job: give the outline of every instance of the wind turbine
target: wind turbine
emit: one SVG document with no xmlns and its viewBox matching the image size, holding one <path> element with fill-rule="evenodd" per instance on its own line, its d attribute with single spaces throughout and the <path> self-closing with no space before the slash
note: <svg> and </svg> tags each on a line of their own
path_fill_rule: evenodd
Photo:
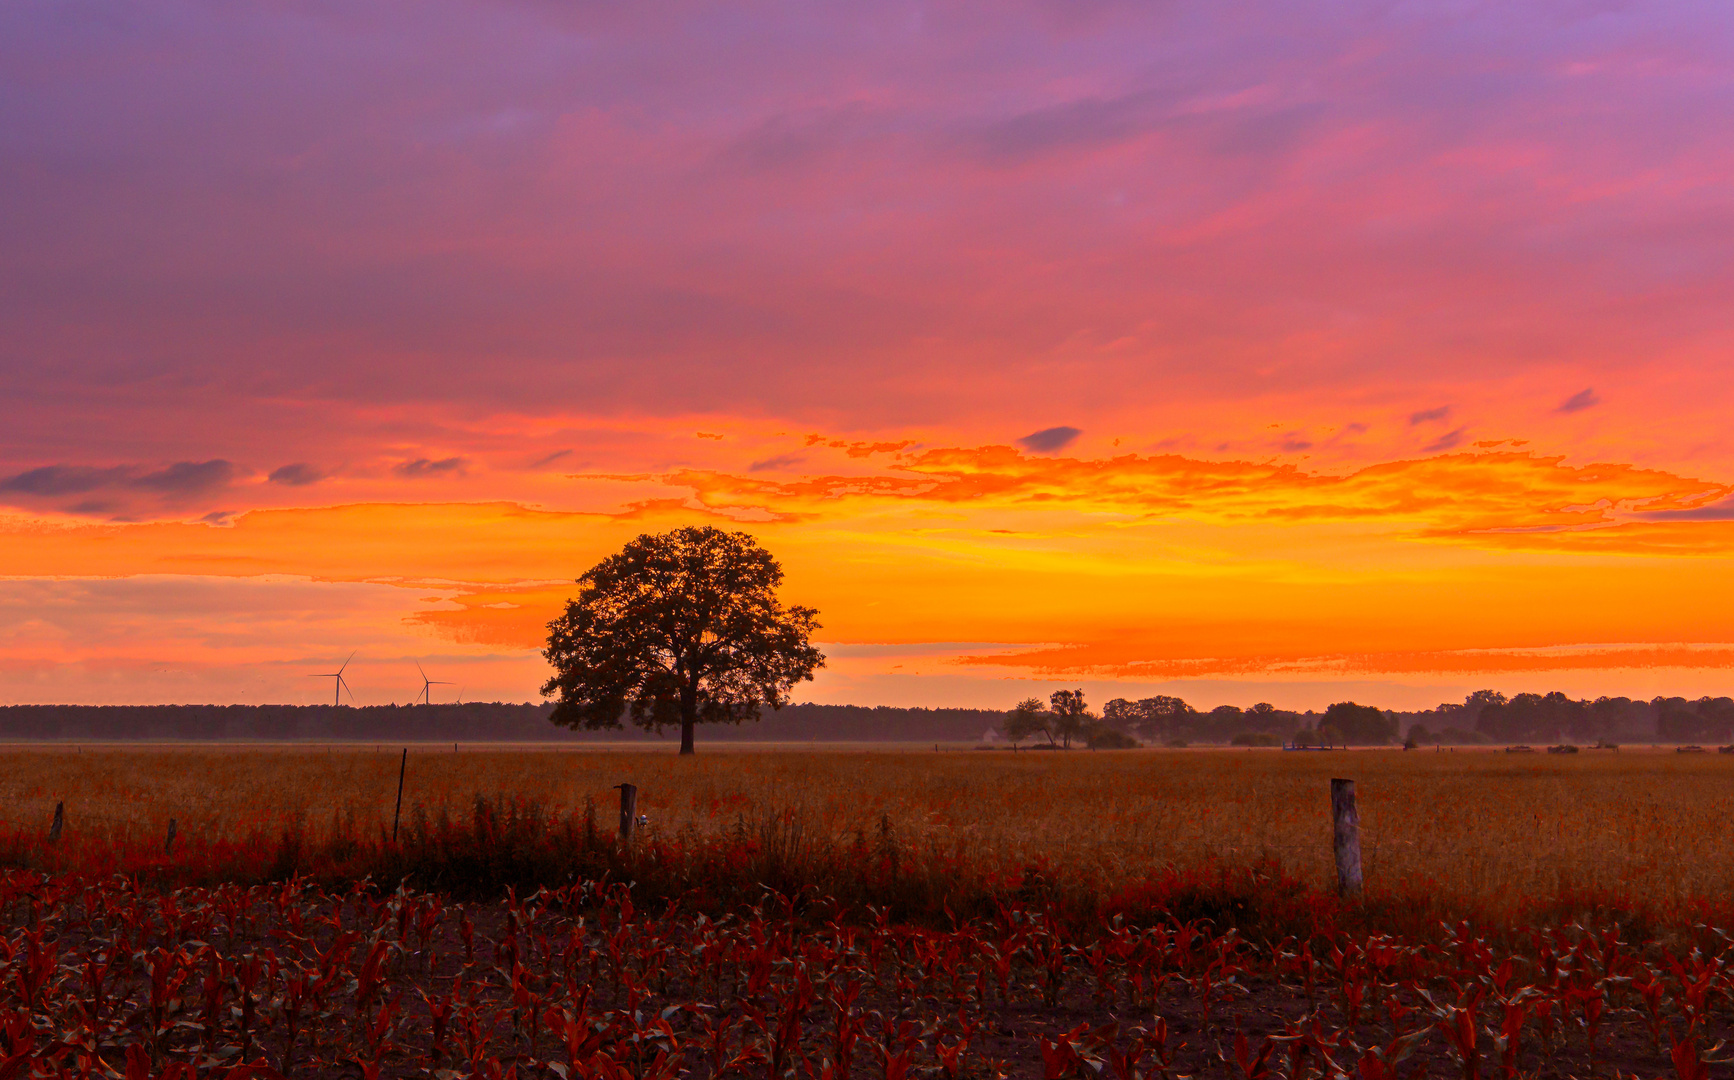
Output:
<svg viewBox="0 0 1734 1080">
<path fill-rule="evenodd" d="M 340 705 L 340 695 L 344 692 L 349 692 L 353 703 L 355 700 L 354 696 L 343 677 L 343 673 L 349 663 L 353 658 L 356 652 L 352 652 L 351 656 L 345 660 L 337 672 L 312 675 L 307 677 L 334 677 L 334 705 Z"/>
<path fill-rule="evenodd" d="M 431 685 L 453 685 L 449 682 L 440 680 L 431 680 L 426 676 L 425 672 L 417 661 L 416 666 L 423 680 L 424 687 L 422 696 L 424 703 L 431 705 Z"/>
</svg>

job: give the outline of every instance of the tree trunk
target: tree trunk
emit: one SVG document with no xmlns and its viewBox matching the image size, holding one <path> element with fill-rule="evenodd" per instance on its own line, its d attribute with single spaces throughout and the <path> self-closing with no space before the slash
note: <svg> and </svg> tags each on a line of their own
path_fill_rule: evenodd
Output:
<svg viewBox="0 0 1734 1080">
<path fill-rule="evenodd" d="M 697 676 L 689 677 L 681 690 L 680 702 L 681 708 L 681 747 L 680 752 L 682 756 L 694 754 L 694 732 L 698 708 L 698 697 Z"/>
</svg>

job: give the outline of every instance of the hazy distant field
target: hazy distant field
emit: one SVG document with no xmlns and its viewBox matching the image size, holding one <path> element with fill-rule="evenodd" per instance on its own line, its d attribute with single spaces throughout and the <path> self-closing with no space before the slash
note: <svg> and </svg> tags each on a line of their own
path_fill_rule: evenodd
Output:
<svg viewBox="0 0 1734 1080">
<path fill-rule="evenodd" d="M 604 824 L 612 823 L 618 782 L 636 782 L 653 837 L 723 831 L 776 814 L 793 816 L 811 841 L 876 834 L 885 820 L 907 846 L 942 850 L 978 867 L 1016 869 L 1038 859 L 1109 885 L 1154 866 L 1205 867 L 1271 858 L 1311 884 L 1330 885 L 1328 779 L 1354 777 L 1360 792 L 1369 896 L 1424 893 L 1490 915 L 1561 898 L 1661 909 L 1734 892 L 1734 851 L 1727 824 L 1734 815 L 1734 757 L 1642 750 L 1562 756 L 1382 750 L 1311 754 L 1243 750 L 1033 753 L 864 749 L 725 751 L 714 748 L 686 761 L 663 752 L 469 747 L 455 754 L 448 745 L 410 750 L 403 814 L 465 811 L 478 793 L 579 810 L 592 799 Z M 68 843 L 157 838 L 173 816 L 184 842 L 299 826 L 315 836 L 347 822 L 365 833 L 389 825 L 399 766 L 398 748 L 320 748 L 15 748 L 0 759 L 0 793 L 11 830 L 47 830 L 57 799 L 66 802 Z"/>
</svg>

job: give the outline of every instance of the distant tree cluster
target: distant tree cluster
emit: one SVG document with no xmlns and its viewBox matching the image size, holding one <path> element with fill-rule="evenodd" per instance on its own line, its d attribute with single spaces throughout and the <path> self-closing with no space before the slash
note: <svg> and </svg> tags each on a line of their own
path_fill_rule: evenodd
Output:
<svg viewBox="0 0 1734 1080">
<path fill-rule="evenodd" d="M 1660 696 L 1647 701 L 1621 697 L 1574 699 L 1558 691 L 1545 694 L 1523 693 L 1508 698 L 1498 691 L 1480 690 L 1468 695 L 1461 704 L 1447 703 L 1427 712 L 1398 715 L 1408 722 L 1409 739 L 1417 743 L 1538 743 L 1646 740 L 1673 742 L 1722 742 L 1734 737 L 1734 698 L 1701 696 L 1698 700 Z"/>
<path fill-rule="evenodd" d="M 1040 745 L 1069 750 L 1075 742 L 1093 749 L 1133 748 L 1140 744 L 1123 728 L 1111 723 L 1088 708 L 1083 690 L 1056 690 L 1045 704 L 1038 698 L 1024 699 L 1007 713 L 1001 727 L 1002 733 L 1015 744 L 1042 739 Z"/>
<path fill-rule="evenodd" d="M 1104 704 L 1099 717 L 1085 706 L 1082 690 L 1061 690 L 1045 701 L 1031 697 L 1006 714 L 1000 732 L 1012 742 L 1054 747 L 1132 745 L 1138 740 L 1165 745 L 1207 744 L 1258 745 L 1389 745 L 1407 735 L 1409 744 L 1541 743 L 1646 740 L 1723 743 L 1734 739 L 1734 697 L 1659 697 L 1646 701 L 1614 696 L 1580 701 L 1559 692 L 1507 696 L 1494 690 L 1477 690 L 1460 703 L 1445 703 L 1432 710 L 1400 712 L 1352 702 L 1336 702 L 1322 712 L 1282 710 L 1263 702 L 1247 708 L 1226 705 L 1202 712 L 1178 697 L 1115 698 Z"/>
<path fill-rule="evenodd" d="M 1399 724 L 1395 717 L 1373 706 L 1360 705 L 1351 701 L 1329 705 L 1318 725 L 1318 731 L 1325 736 L 1327 742 L 1338 742 L 1346 744 L 1377 745 L 1388 743 L 1397 735 Z"/>
<path fill-rule="evenodd" d="M 1158 696 L 1137 700 L 1116 697 L 1105 704 L 1099 717 L 1086 707 L 1081 689 L 1056 691 L 1045 704 L 1040 698 L 1029 698 L 1007 713 L 1000 731 L 1009 741 L 1065 748 L 1078 744 L 1099 748 L 1137 745 L 1139 739 L 1166 745 L 1197 743 L 1233 743 L 1239 745 L 1280 745 L 1291 738 L 1303 744 L 1376 744 L 1390 741 L 1398 732 L 1395 717 L 1374 707 L 1347 702 L 1334 705 L 1323 714 L 1279 709 L 1266 702 L 1245 709 L 1227 704 L 1203 713 L 1178 697 Z"/>
<path fill-rule="evenodd" d="M 1727 741 L 1734 732 L 1734 699 L 1727 697 L 1705 697 L 1692 701 L 1681 698 L 1655 698 L 1652 703 L 1657 712 L 1657 736 L 1666 741 Z"/>
</svg>

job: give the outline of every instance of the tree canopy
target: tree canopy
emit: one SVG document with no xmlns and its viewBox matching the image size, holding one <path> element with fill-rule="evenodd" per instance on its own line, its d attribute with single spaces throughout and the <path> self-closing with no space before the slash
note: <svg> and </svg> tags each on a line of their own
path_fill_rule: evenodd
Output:
<svg viewBox="0 0 1734 1080">
<path fill-rule="evenodd" d="M 576 579 L 581 592 L 550 625 L 545 656 L 556 671 L 540 692 L 558 698 L 551 721 L 575 729 L 620 728 L 624 717 L 647 731 L 679 726 L 682 754 L 692 754 L 695 724 L 755 720 L 761 707 L 782 708 L 794 683 L 810 679 L 825 659 L 809 638 L 818 627 L 815 608 L 782 605 L 775 594 L 784 577 L 779 563 L 749 535 L 705 526 L 641 535 Z"/>
<path fill-rule="evenodd" d="M 1014 745 L 1039 734 L 1046 737 L 1051 746 L 1054 742 L 1052 723 L 1053 717 L 1046 710 L 1040 699 L 1032 697 L 1021 701 L 1008 712 L 1002 727 L 1002 732 Z"/>
<path fill-rule="evenodd" d="M 1397 732 L 1397 722 L 1376 707 L 1360 705 L 1353 702 L 1340 702 L 1329 705 L 1320 722 L 1319 730 L 1330 734 L 1343 742 L 1359 744 L 1382 744 L 1388 742 Z"/>
<path fill-rule="evenodd" d="M 1050 701 L 1054 733 L 1059 736 L 1063 747 L 1069 749 L 1074 738 L 1087 738 L 1089 729 L 1096 718 L 1088 711 L 1083 690 L 1062 690 L 1050 694 Z"/>
</svg>

